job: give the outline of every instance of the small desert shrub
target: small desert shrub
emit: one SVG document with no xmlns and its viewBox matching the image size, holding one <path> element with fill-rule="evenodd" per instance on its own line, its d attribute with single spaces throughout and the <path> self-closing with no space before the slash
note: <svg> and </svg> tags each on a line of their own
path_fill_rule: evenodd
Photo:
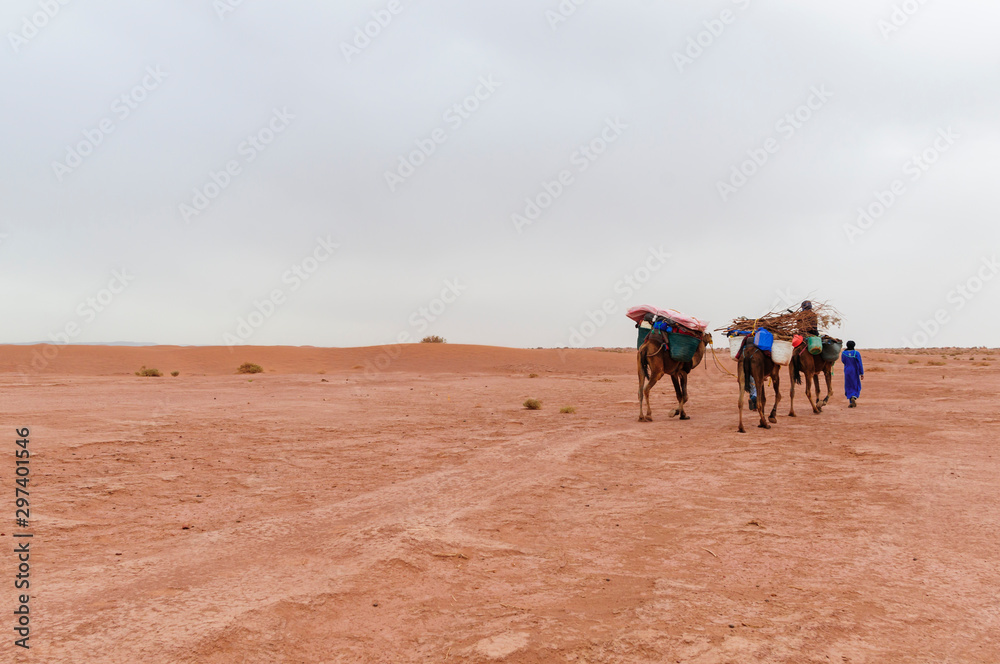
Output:
<svg viewBox="0 0 1000 664">
<path fill-rule="evenodd" d="M 425 337 L 421 340 L 421 343 L 446 343 L 446 340 L 442 337 L 436 335 L 433 335 Z"/>
<path fill-rule="evenodd" d="M 257 364 L 247 362 L 240 365 L 237 370 L 239 374 L 254 374 L 263 372 L 263 368 Z"/>
<path fill-rule="evenodd" d="M 149 377 L 159 377 L 163 375 L 158 369 L 152 368 L 146 368 L 144 364 L 140 370 L 136 371 L 135 374 L 136 376 Z"/>
<path fill-rule="evenodd" d="M 179 374 L 180 372 L 175 370 L 171 372 L 171 376 L 175 377 L 179 376 Z"/>
<path fill-rule="evenodd" d="M 567 407 L 562 407 L 559 412 L 563 414 L 573 414 L 576 412 L 575 407 L 569 406 L 565 406 Z"/>
<path fill-rule="evenodd" d="M 942 366 L 946 365 L 946 362 L 942 361 L 928 361 L 927 364 L 931 366 Z"/>
<path fill-rule="evenodd" d="M 908 364 L 915 364 L 919 362 L 919 360 L 915 359 L 910 359 L 908 362 Z"/>
<path fill-rule="evenodd" d="M 535 378 L 539 377 L 539 374 L 535 373 L 530 373 L 528 377 L 531 378 Z"/>
<path fill-rule="evenodd" d="M 539 410 L 542 406 L 540 401 L 535 399 L 528 399 L 522 404 L 526 409 L 533 410 Z"/>
<path fill-rule="evenodd" d="M 875 366 L 877 367 L 871 367 L 866 370 L 869 372 L 884 372 L 886 368 Z"/>
</svg>

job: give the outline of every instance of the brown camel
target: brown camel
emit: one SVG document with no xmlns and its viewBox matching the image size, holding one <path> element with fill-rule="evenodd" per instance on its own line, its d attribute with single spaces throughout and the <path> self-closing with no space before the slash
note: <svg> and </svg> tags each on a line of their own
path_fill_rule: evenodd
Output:
<svg viewBox="0 0 1000 664">
<path fill-rule="evenodd" d="M 747 340 L 738 355 L 737 364 L 737 378 L 739 386 L 739 397 L 738 401 L 739 417 L 739 423 L 738 432 L 745 433 L 742 416 L 744 393 L 749 393 L 748 378 L 752 377 L 756 386 L 757 396 L 757 409 L 760 419 L 759 428 L 770 429 L 770 423 L 777 423 L 776 411 L 780 400 L 779 382 L 780 378 L 780 365 L 776 364 L 768 354 L 754 346 L 751 341 Z M 775 396 L 775 402 L 769 415 L 765 418 L 766 399 L 764 390 L 766 378 L 772 379 Z"/>
<path fill-rule="evenodd" d="M 695 353 L 690 361 L 680 362 L 671 358 L 662 335 L 651 332 L 639 349 L 637 355 L 637 365 L 639 381 L 639 388 L 638 392 L 640 403 L 639 421 L 652 421 L 649 397 L 652 387 L 665 375 L 670 375 L 675 391 L 678 403 L 678 407 L 671 411 L 669 417 L 680 415 L 681 420 L 690 419 L 683 408 L 688 400 L 687 379 L 689 373 L 701 363 L 707 346 L 713 341 L 710 333 L 704 333 Z M 647 409 L 643 414 L 643 400 Z"/>
<path fill-rule="evenodd" d="M 820 355 L 812 355 L 806 349 L 806 344 L 802 343 L 794 350 L 792 360 L 789 364 L 790 388 L 790 406 L 789 417 L 795 417 L 794 406 L 794 390 L 796 384 L 802 384 L 802 374 L 805 373 L 805 385 L 806 395 L 814 413 L 819 414 L 828 403 L 832 389 L 832 371 L 835 361 L 824 360 Z M 822 401 L 819 400 L 820 388 L 819 377 L 820 373 L 825 375 L 827 391 L 826 396 Z M 815 385 L 815 399 L 812 392 L 813 385 Z"/>
</svg>

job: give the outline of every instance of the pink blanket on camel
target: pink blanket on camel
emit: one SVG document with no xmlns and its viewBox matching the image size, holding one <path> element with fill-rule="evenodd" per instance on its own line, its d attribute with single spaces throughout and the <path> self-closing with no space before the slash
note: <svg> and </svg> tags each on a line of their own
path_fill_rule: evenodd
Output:
<svg viewBox="0 0 1000 664">
<path fill-rule="evenodd" d="M 641 305 L 629 309 L 626 314 L 628 318 L 637 323 L 642 321 L 646 313 L 652 313 L 672 320 L 684 327 L 700 332 L 704 332 L 710 324 L 706 321 L 702 321 L 696 318 L 671 309 L 657 309 L 649 305 Z"/>
</svg>

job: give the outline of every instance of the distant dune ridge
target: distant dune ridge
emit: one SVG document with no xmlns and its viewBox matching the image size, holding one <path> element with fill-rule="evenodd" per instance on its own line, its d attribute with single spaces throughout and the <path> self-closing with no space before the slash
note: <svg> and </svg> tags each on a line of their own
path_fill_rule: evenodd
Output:
<svg viewBox="0 0 1000 664">
<path fill-rule="evenodd" d="M 265 374 L 313 374 L 321 372 L 355 372 L 369 375 L 384 372 L 441 373 L 513 373 L 524 371 L 583 374 L 592 373 L 636 373 L 635 355 L 632 348 L 600 349 L 531 349 L 455 344 L 410 344 L 348 348 L 330 348 L 286 346 L 243 346 L 232 348 L 223 346 L 51 345 L 0 345 L 0 373 L 31 375 L 79 375 L 102 376 L 132 374 L 143 365 L 166 373 L 177 371 L 184 375 L 231 375 L 244 362 L 262 365 Z M 985 349 L 936 349 L 915 349 L 863 350 L 866 361 L 889 355 L 923 355 L 988 354 Z M 719 362 L 730 362 L 728 348 L 716 347 Z"/>
<path fill-rule="evenodd" d="M 349 348 L 331 348 L 276 346 L 244 346 L 232 348 L 221 346 L 184 347 L 180 346 L 8 345 L 0 347 L 0 373 L 47 375 L 106 375 L 133 374 L 141 366 L 154 367 L 164 372 L 179 371 L 184 375 L 235 375 L 237 367 L 246 362 L 261 364 L 266 374 L 314 374 L 320 371 L 370 373 L 389 372 L 467 373 L 506 373 L 523 370 L 562 372 L 615 372 L 634 369 L 634 358 L 631 353 L 607 352 L 591 349 L 524 349 L 456 344 L 403 344 L 405 345 Z"/>
</svg>

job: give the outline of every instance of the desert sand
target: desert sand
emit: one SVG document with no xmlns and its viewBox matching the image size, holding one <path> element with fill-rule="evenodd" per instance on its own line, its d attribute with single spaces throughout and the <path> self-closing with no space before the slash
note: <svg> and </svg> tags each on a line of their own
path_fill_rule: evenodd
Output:
<svg viewBox="0 0 1000 664">
<path fill-rule="evenodd" d="M 652 423 L 637 422 L 635 353 L 512 349 L 430 344 L 353 349 L 4 346 L 0 351 L 0 402 L 7 431 L 2 476 L 12 480 L 15 428 L 31 427 L 32 630 L 30 652 L 12 646 L 11 583 L 3 580 L 3 651 L 24 662 L 173 664 L 372 662 L 994 663 L 1000 661 L 1000 466 L 998 405 L 1000 354 L 981 350 L 865 351 L 866 378 L 859 409 L 847 409 L 838 368 L 831 403 L 817 416 L 797 389 L 795 419 L 787 415 L 787 373 L 776 426 L 736 433 L 735 381 L 709 360 L 690 377 L 689 422 L 665 417 L 675 401 L 669 383 L 654 388 Z M 12 519 L 4 517 L 0 549 L 12 550 Z M 243 361 L 259 363 L 266 372 L 250 376 L 234 373 Z M 162 370 L 160 379 L 134 376 L 141 365 Z M 542 400 L 541 411 L 521 407 L 527 397 Z M 4 577 L 13 578 L 14 560 L 5 554 Z"/>
</svg>

